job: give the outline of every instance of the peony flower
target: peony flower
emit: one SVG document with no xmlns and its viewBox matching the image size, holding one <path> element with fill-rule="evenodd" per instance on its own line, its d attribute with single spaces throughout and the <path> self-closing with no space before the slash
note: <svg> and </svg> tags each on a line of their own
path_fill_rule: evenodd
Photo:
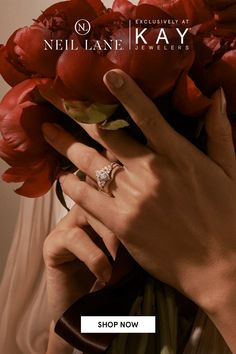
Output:
<svg viewBox="0 0 236 354">
<path fill-rule="evenodd" d="M 135 50 L 134 37 L 131 50 L 128 44 L 129 38 L 128 20 L 143 19 L 171 18 L 168 14 L 158 7 L 146 4 L 136 6 L 124 0 L 114 2 L 112 11 L 106 13 L 92 21 L 92 28 L 89 34 L 82 42 L 75 32 L 70 36 L 69 40 L 74 42 L 79 49 L 75 51 L 72 50 L 64 51 L 58 60 L 57 69 L 57 75 L 54 86 L 55 91 L 61 96 L 67 99 L 75 99 L 103 103 L 112 103 L 116 102 L 114 98 L 107 89 L 104 84 L 102 78 L 106 71 L 116 68 L 120 68 L 129 74 L 142 88 L 147 95 L 153 98 L 163 95 L 172 90 L 183 71 L 187 72 L 193 63 L 194 55 L 193 51 L 176 50 L 171 52 L 167 51 L 149 50 Z M 117 39 L 122 39 L 123 46 L 123 50 L 118 50 L 114 47 L 110 50 L 101 50 L 92 46 L 104 40 L 113 41 Z M 143 36 L 150 45 L 154 45 L 159 34 L 160 28 L 151 28 Z M 174 45 L 179 44 L 179 36 L 174 27 L 168 27 L 166 32 L 170 42 Z M 191 35 L 185 42 L 191 46 Z M 131 30 L 134 35 L 134 23 Z M 95 48 L 92 50 L 87 50 L 89 47 Z"/>
<path fill-rule="evenodd" d="M 143 4 L 136 6 L 125 0 L 118 0 L 114 2 L 112 11 L 105 10 L 104 5 L 98 0 L 83 1 L 79 0 L 72 0 L 55 4 L 47 9 L 31 26 L 20 29 L 13 34 L 0 52 L 0 72 L 9 84 L 14 85 L 29 77 L 47 77 L 55 80 L 54 88 L 58 95 L 66 99 L 106 104 L 115 103 L 115 99 L 109 92 L 103 83 L 102 76 L 107 70 L 118 67 L 130 74 L 150 97 L 154 98 L 169 92 L 174 86 L 184 71 L 188 71 L 192 64 L 194 56 L 194 51 L 175 51 L 171 53 L 167 51 L 129 50 L 128 45 L 129 35 L 127 25 L 129 19 L 144 18 L 168 18 L 169 14 L 150 0 Z M 85 50 L 83 40 L 74 31 L 74 25 L 78 18 L 85 18 L 91 22 L 93 28 L 85 39 L 91 44 L 102 39 L 114 40 L 121 37 L 126 49 L 119 52 L 114 49 L 106 52 Z M 43 40 L 73 40 L 80 47 L 79 51 L 69 50 L 65 51 L 51 50 L 43 50 Z M 153 28 L 144 37 L 153 45 L 160 29 Z M 179 39 L 174 28 L 168 28 L 167 32 L 171 42 L 175 45 Z M 191 39 L 189 35 L 187 42 L 191 45 Z"/>
<path fill-rule="evenodd" d="M 59 157 L 43 139 L 40 131 L 43 121 L 57 121 L 62 117 L 65 122 L 66 115 L 79 122 L 92 123 L 102 123 L 102 129 L 115 129 L 127 126 L 127 122 L 119 114 L 119 103 L 111 94 L 103 83 L 103 76 L 108 70 L 116 68 L 122 69 L 134 79 L 146 94 L 156 102 L 162 102 L 166 108 L 171 107 L 170 116 L 166 113 L 168 121 L 174 115 L 181 118 L 178 124 L 183 125 L 187 117 L 202 118 L 211 101 L 208 97 L 222 85 L 226 94 L 228 111 L 233 127 L 236 114 L 236 53 L 235 8 L 234 0 L 193 0 L 189 2 L 184 0 L 141 0 L 137 6 L 126 0 L 115 0 L 111 9 L 106 9 L 100 0 L 69 0 L 52 5 L 39 16 L 31 26 L 22 28 L 14 32 L 5 45 L 0 47 L 0 72 L 4 78 L 13 88 L 5 97 L 0 106 L 0 128 L 3 138 L 0 143 L 0 156 L 11 166 L 2 177 L 7 181 L 21 181 L 25 183 L 16 192 L 29 196 L 39 196 L 47 191 L 60 172 Z M 147 46 L 142 49 L 135 49 L 134 36 L 137 26 L 135 19 L 144 20 L 169 19 L 190 20 L 185 26 L 191 27 L 185 38 L 185 44 L 191 50 L 151 50 Z M 149 46 L 154 46 L 162 26 L 145 26 L 139 24 L 139 30 L 148 27 L 142 38 L 147 41 Z M 91 29 L 87 35 L 79 36 L 75 30 L 75 23 L 82 18 L 87 19 L 91 25 Z M 164 29 L 170 43 L 176 47 L 180 39 L 174 25 L 169 25 Z M 123 51 L 113 47 L 103 50 L 101 46 L 104 40 L 113 42 L 122 39 Z M 62 50 L 44 50 L 44 41 L 54 41 L 61 40 Z M 40 102 L 32 97 L 36 92 Z M 71 43 L 68 48 L 64 50 L 67 43 Z M 179 24 L 181 30 L 186 29 Z M 78 49 L 73 50 L 72 45 Z"/>
<path fill-rule="evenodd" d="M 33 102 L 31 95 L 39 82 L 33 79 L 22 82 L 9 91 L 2 101 L 0 109 L 0 129 L 2 136 L 2 140 L 0 140 L 0 157 L 8 163 L 11 167 L 2 175 L 4 181 L 9 182 L 23 182 L 22 186 L 16 190 L 17 193 L 28 197 L 37 197 L 46 193 L 51 187 L 53 183 L 60 173 L 59 154 L 45 141 L 41 132 L 41 125 L 45 122 L 56 122 L 61 113 L 47 104 Z"/>
<path fill-rule="evenodd" d="M 6 82 L 13 86 L 27 78 L 34 77 L 55 77 L 57 61 L 62 52 L 56 50 L 48 51 L 43 50 L 43 46 L 44 40 L 57 39 L 67 39 L 72 32 L 74 25 L 78 18 L 86 18 L 90 21 L 95 18 L 105 10 L 104 6 L 100 0 L 71 0 L 54 4 L 44 11 L 40 17 L 29 27 L 25 27 L 15 31 L 4 46 L 0 49 L 0 72 Z"/>
<path fill-rule="evenodd" d="M 188 19 L 191 27 L 200 23 L 208 21 L 212 19 L 212 13 L 209 7 L 207 6 L 206 1 L 202 0 L 193 0 L 189 1 L 183 0 L 168 1 L 160 0 L 140 0 L 139 4 L 150 4 L 158 7 L 167 13 L 175 19 L 183 20 Z M 118 6 L 124 2 L 123 0 L 117 0 Z"/>
</svg>

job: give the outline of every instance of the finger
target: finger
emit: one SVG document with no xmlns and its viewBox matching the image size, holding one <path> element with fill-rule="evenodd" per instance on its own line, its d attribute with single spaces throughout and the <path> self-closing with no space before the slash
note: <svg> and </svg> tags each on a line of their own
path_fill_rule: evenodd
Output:
<svg viewBox="0 0 236 354">
<path fill-rule="evenodd" d="M 111 162 L 118 162 L 116 163 L 120 162 L 118 161 L 116 156 L 109 151 L 107 150 L 103 150 L 105 151 L 101 154 L 104 156 Z"/>
<path fill-rule="evenodd" d="M 84 211 L 79 206 L 75 204 L 70 210 L 59 222 L 56 226 L 55 230 L 61 230 L 67 228 L 65 229 L 76 227 L 82 227 L 86 225 L 87 224 L 87 220 Z"/>
<path fill-rule="evenodd" d="M 107 150 L 109 154 L 113 155 L 113 159 L 118 160 L 129 169 L 128 167 L 137 165 L 136 160 L 143 156 L 150 154 L 150 150 L 127 134 L 124 130 L 110 131 L 102 129 L 97 125 L 91 124 L 84 124 L 80 123 L 84 130 L 95 140 L 99 143 Z"/>
<path fill-rule="evenodd" d="M 79 181 L 77 177 L 72 174 L 68 174 L 60 177 L 60 181 L 63 192 L 67 195 L 77 204 L 104 224 L 111 230 L 114 225 L 114 217 L 117 213 L 116 206 L 114 202 L 115 198 L 112 198 L 106 194 L 98 191 L 94 189 L 85 182 Z"/>
<path fill-rule="evenodd" d="M 91 178 L 87 176 L 86 179 L 86 183 L 95 189 L 99 188 L 98 187 L 98 186 L 94 179 Z"/>
<path fill-rule="evenodd" d="M 77 227 L 70 229 L 64 229 L 59 231 L 55 231 L 49 235 L 44 244 L 44 258 L 46 266 L 51 268 L 59 266 L 68 262 L 72 262 L 73 260 L 78 259 L 83 262 L 94 275 L 100 280 L 105 282 L 109 281 L 111 275 L 112 269 L 111 265 L 106 256 L 102 251 L 90 238 L 83 229 Z"/>
<path fill-rule="evenodd" d="M 117 238 L 114 235 L 114 233 L 98 220 L 93 217 L 92 215 L 85 211 L 77 205 L 74 205 L 70 211 L 65 217 L 61 219 L 56 228 L 57 232 L 66 229 L 70 229 L 78 227 L 82 228 L 85 226 L 90 225 L 92 228 L 103 241 L 106 247 L 114 260 L 119 242 Z"/>
<path fill-rule="evenodd" d="M 94 149 L 87 146 L 79 142 L 70 134 L 60 127 L 56 125 L 48 123 L 45 123 L 42 128 L 45 138 L 49 144 L 53 146 L 56 150 L 66 157 L 76 166 L 82 171 L 94 179 L 96 179 L 96 170 L 100 169 L 107 165 L 109 165 L 109 161 Z"/>
<path fill-rule="evenodd" d="M 219 89 L 213 96 L 213 103 L 209 110 L 207 114 L 205 125 L 208 137 L 207 145 L 208 153 L 209 157 L 222 168 L 228 175 L 232 177 L 236 175 L 236 167 L 235 150 L 233 142 L 232 132 L 231 127 L 226 111 L 226 101 L 223 89 Z"/>
<path fill-rule="evenodd" d="M 116 69 L 117 70 L 112 70 L 106 73 L 103 80 L 111 92 L 122 104 L 126 109 L 134 121 L 142 131 L 148 140 L 150 145 L 156 148 L 157 152 L 161 154 L 172 154 L 173 150 L 180 145 L 181 139 L 180 135 L 175 132 L 165 120 L 152 101 L 147 97 L 133 80 L 126 74 L 120 70 Z"/>
<path fill-rule="evenodd" d="M 125 178 L 126 176 L 126 172 L 124 168 L 115 168 L 115 171 L 113 168 L 113 172 L 111 176 L 111 180 L 107 182 L 107 184 L 104 188 L 106 193 L 110 195 L 111 196 L 115 196 L 116 192 L 117 194 L 118 186 L 120 186 L 120 178 L 118 183 L 117 178 L 120 177 L 121 172 L 125 172 Z M 109 160 L 109 161 L 117 164 L 120 165 L 119 161 L 117 159 L 112 153 L 107 150 L 104 150 L 101 154 Z M 98 189 L 98 182 L 88 176 L 86 176 L 85 180 L 87 184 L 94 188 L 94 189 Z"/>
<path fill-rule="evenodd" d="M 87 222 L 101 238 L 102 238 L 105 245 L 111 255 L 113 259 L 115 259 L 117 251 L 119 244 L 119 240 L 115 237 L 114 233 L 98 220 L 88 213 L 86 213 Z"/>
</svg>

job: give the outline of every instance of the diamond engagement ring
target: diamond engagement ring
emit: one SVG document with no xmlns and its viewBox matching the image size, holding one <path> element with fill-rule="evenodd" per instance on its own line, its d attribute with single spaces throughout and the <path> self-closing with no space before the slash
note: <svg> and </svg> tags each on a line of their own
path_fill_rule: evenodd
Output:
<svg viewBox="0 0 236 354">
<path fill-rule="evenodd" d="M 101 169 L 96 171 L 96 176 L 97 180 L 98 188 L 100 191 L 104 191 L 104 189 L 108 182 L 109 182 L 113 179 L 114 175 L 114 170 L 117 168 L 121 168 L 123 167 L 119 164 L 115 162 L 110 163 L 112 164 L 106 166 Z"/>
</svg>

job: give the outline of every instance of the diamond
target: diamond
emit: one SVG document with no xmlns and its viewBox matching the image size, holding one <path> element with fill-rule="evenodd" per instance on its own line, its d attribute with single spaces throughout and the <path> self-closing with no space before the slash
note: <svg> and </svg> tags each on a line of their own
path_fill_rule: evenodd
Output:
<svg viewBox="0 0 236 354">
<path fill-rule="evenodd" d="M 99 170 L 98 170 L 95 172 L 97 180 L 97 183 L 100 190 L 104 190 L 104 188 L 107 183 L 107 182 L 111 181 L 112 177 L 112 172 L 115 167 L 119 166 L 121 166 L 116 163 L 113 162 L 111 165 L 106 166 Z"/>
</svg>

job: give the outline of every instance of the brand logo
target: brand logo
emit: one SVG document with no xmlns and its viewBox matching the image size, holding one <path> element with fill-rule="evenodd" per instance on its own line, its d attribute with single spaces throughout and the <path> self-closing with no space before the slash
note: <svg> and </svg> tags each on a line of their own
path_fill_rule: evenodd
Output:
<svg viewBox="0 0 236 354">
<path fill-rule="evenodd" d="M 86 35 L 90 32 L 91 28 L 91 24 L 85 19 L 81 19 L 79 20 L 75 23 L 75 24 L 74 28 L 76 33 L 80 35 Z"/>
<path fill-rule="evenodd" d="M 73 38 L 44 40 L 44 50 L 54 50 L 58 51 L 71 50 L 75 51 L 80 49 L 94 51 L 99 53 L 104 52 L 108 52 L 112 50 L 118 51 L 127 50 L 149 50 L 153 51 L 170 50 L 186 50 L 186 51 L 191 49 L 190 42 L 185 40 L 189 30 L 189 20 L 169 19 L 144 19 L 128 20 L 127 27 L 127 39 L 117 38 L 114 36 L 110 36 L 98 38 L 97 37 L 91 38 L 84 37 L 79 42 Z M 91 30 L 91 25 L 89 21 L 85 19 L 78 19 L 74 26 L 74 31 L 80 36 L 86 36 Z M 148 34 L 151 28 L 155 29 L 155 39 L 152 35 L 152 41 L 148 42 Z"/>
</svg>

